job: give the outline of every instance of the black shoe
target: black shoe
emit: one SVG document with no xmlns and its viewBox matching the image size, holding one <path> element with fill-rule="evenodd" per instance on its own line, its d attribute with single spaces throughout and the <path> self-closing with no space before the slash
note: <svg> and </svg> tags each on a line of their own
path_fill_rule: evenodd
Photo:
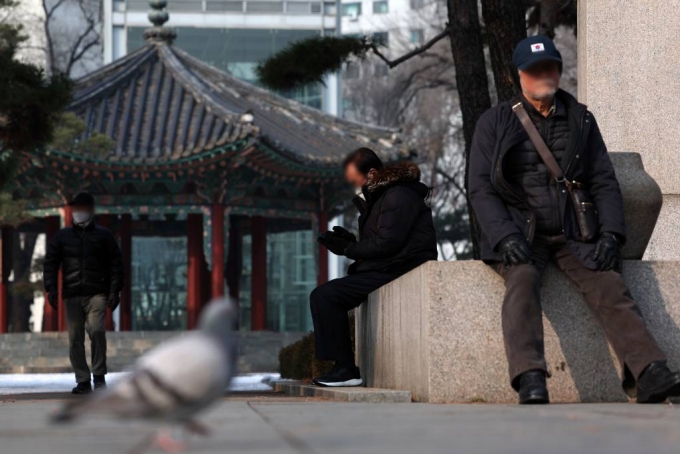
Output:
<svg viewBox="0 0 680 454">
<path fill-rule="evenodd" d="M 104 375 L 98 376 L 100 375 L 95 375 L 94 378 L 94 391 L 99 391 L 107 389 L 107 386 Z"/>
<path fill-rule="evenodd" d="M 76 387 L 75 386 L 72 390 L 72 394 L 81 395 L 89 394 L 92 393 L 92 389 L 91 384 L 88 380 L 88 382 L 79 382 Z"/>
<path fill-rule="evenodd" d="M 519 378 L 520 383 L 519 388 L 519 404 L 549 404 L 549 395 L 546 383 L 546 375 L 544 371 L 540 370 L 533 370 L 523 373 Z"/>
<path fill-rule="evenodd" d="M 680 396 L 680 373 L 671 371 L 667 366 L 665 362 L 652 362 L 639 378 L 637 386 L 637 403 L 659 403 L 663 402 L 669 397 Z"/>
<path fill-rule="evenodd" d="M 359 368 L 355 366 L 350 368 L 339 366 L 335 366 L 332 371 L 325 375 L 313 379 L 312 382 L 316 385 L 326 387 L 352 387 L 359 386 L 363 384 Z"/>
</svg>

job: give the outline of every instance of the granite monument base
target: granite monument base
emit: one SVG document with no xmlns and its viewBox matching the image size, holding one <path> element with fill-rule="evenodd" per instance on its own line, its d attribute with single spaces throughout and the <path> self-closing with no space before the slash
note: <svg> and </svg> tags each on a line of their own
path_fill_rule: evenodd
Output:
<svg viewBox="0 0 680 454">
<path fill-rule="evenodd" d="M 501 306 L 504 290 L 502 279 L 481 261 L 429 262 L 371 294 L 368 301 L 356 311 L 358 363 L 368 387 L 411 391 L 414 401 L 437 403 L 483 402 L 496 403 L 516 403 L 517 396 L 510 386 L 501 329 Z M 552 377 L 548 381 L 552 402 L 625 402 L 628 398 L 621 388 L 620 367 L 599 326 L 594 320 L 581 296 L 563 274 L 551 265 L 546 271 L 542 293 L 544 316 L 546 357 Z M 652 332 L 674 368 L 680 367 L 680 262 L 625 261 L 623 274 Z"/>
</svg>

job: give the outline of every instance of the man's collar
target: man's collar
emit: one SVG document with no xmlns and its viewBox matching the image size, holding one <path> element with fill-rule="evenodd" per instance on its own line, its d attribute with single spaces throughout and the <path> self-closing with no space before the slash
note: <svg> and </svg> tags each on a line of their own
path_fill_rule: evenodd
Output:
<svg viewBox="0 0 680 454">
<path fill-rule="evenodd" d="M 553 104 L 550 109 L 548 114 L 545 118 L 549 118 L 554 115 L 561 116 L 567 116 L 565 104 L 561 101 L 556 94 L 553 98 Z M 526 110 L 531 113 L 538 116 L 543 117 L 543 116 L 526 98 L 522 93 L 520 96 Z"/>
</svg>

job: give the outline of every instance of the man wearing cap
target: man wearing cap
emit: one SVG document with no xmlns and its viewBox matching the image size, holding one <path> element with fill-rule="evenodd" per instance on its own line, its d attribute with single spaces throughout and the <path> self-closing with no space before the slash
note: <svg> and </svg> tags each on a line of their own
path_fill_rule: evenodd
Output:
<svg viewBox="0 0 680 454">
<path fill-rule="evenodd" d="M 92 392 L 91 373 L 94 379 L 94 390 L 106 389 L 105 375 L 107 372 L 105 322 L 107 306 L 113 311 L 119 305 L 124 276 L 120 249 L 111 231 L 95 224 L 94 219 L 95 205 L 94 198 L 89 193 L 79 193 L 69 203 L 72 209 L 73 226 L 62 229 L 49 242 L 44 262 L 44 282 L 49 304 L 56 310 L 58 306 L 58 280 L 59 268 L 62 267 L 63 281 L 62 291 L 68 326 L 70 359 L 76 378 L 77 386 L 72 390 L 72 394 L 88 394 Z M 90 339 L 92 355 L 92 372 L 88 366 L 85 353 L 85 333 L 86 329 Z"/>
<path fill-rule="evenodd" d="M 561 55 L 547 36 L 531 36 L 517 45 L 512 59 L 518 70 L 521 92 L 516 99 L 502 103 L 484 113 L 478 121 L 471 148 L 469 176 L 469 196 L 482 231 L 480 242 L 481 258 L 493 267 L 505 280 L 506 290 L 502 310 L 502 325 L 512 387 L 519 393 L 520 404 L 548 403 L 540 291 L 543 269 L 552 260 L 577 287 L 594 313 L 623 366 L 624 373 L 623 388 L 640 403 L 663 402 L 667 397 L 680 395 L 680 374 L 668 370 L 665 356 L 647 329 L 635 302 L 620 275 L 620 247 L 626 240 L 621 192 L 601 134 L 593 115 L 571 95 L 558 88 L 562 69 Z M 576 187 L 586 201 L 578 215 L 572 198 Z"/>
</svg>

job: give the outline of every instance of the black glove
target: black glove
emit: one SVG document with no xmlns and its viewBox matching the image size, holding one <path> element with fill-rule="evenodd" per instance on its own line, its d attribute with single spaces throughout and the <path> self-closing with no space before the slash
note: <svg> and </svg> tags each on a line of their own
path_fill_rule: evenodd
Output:
<svg viewBox="0 0 680 454">
<path fill-rule="evenodd" d="M 48 302 L 53 309 L 56 310 L 58 309 L 58 292 L 56 291 L 50 291 L 48 294 Z"/>
<path fill-rule="evenodd" d="M 351 242 L 355 242 L 356 240 L 356 236 L 352 233 L 346 229 L 340 226 L 334 226 L 332 230 L 334 230 L 332 232 L 328 232 L 326 233 L 332 234 L 340 238 L 348 240 Z"/>
<path fill-rule="evenodd" d="M 621 264 L 620 253 L 620 247 L 619 242 L 615 234 L 608 232 L 603 232 L 598 239 L 593 257 L 597 265 L 597 269 L 601 271 L 608 271 L 613 270 L 619 272 Z"/>
<path fill-rule="evenodd" d="M 323 245 L 331 252 L 336 255 L 342 256 L 345 255 L 345 252 L 348 245 L 353 242 L 347 239 L 338 236 L 330 232 L 326 232 L 328 233 L 323 234 L 318 237 L 317 241 Z"/>
<path fill-rule="evenodd" d="M 107 307 L 109 307 L 110 308 L 112 312 L 116 310 L 120 303 L 120 296 L 118 292 L 113 293 L 109 294 L 107 302 Z"/>
<path fill-rule="evenodd" d="M 498 249 L 502 256 L 506 266 L 514 266 L 522 264 L 529 264 L 531 261 L 531 251 L 529 245 L 525 239 L 521 234 L 511 234 L 501 240 L 499 244 Z"/>
</svg>

